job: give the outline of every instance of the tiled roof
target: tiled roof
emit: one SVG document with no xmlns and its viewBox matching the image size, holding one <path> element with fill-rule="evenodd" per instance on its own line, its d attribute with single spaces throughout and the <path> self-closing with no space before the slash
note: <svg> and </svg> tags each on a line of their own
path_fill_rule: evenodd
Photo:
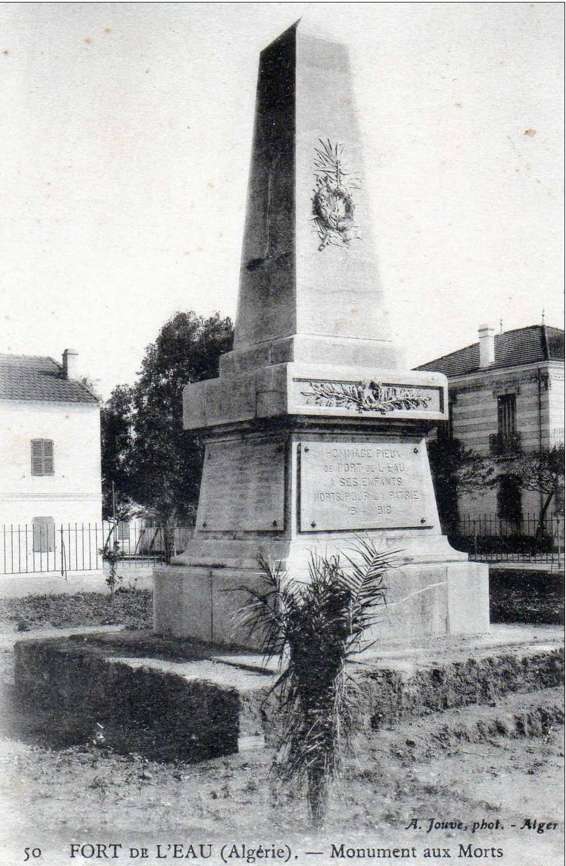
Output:
<svg viewBox="0 0 566 866">
<path fill-rule="evenodd" d="M 87 387 L 78 381 L 64 378 L 62 366 L 49 357 L 20 356 L 0 354 L 0 400 L 17 400 L 83 403 L 98 403 L 97 399 Z"/>
<path fill-rule="evenodd" d="M 534 325 L 509 331 L 495 336 L 495 362 L 486 369 L 495 369 L 541 362 L 547 360 L 564 360 L 564 330 L 544 325 Z M 480 355 L 478 342 L 471 345 L 416 367 L 415 369 L 440 372 L 449 377 L 459 376 L 478 371 Z"/>
</svg>

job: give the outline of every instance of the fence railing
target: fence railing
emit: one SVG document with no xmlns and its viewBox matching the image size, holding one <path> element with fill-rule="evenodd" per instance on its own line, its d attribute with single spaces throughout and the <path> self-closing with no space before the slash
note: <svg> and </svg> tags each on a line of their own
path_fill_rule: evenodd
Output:
<svg viewBox="0 0 566 866">
<path fill-rule="evenodd" d="M 103 548 L 117 543 L 121 566 L 146 566 L 165 561 L 167 556 L 165 531 L 161 526 L 146 527 L 136 523 L 71 523 L 55 525 L 44 518 L 32 524 L 0 524 L 0 574 L 65 573 L 102 570 L 104 562 Z M 564 517 L 555 515 L 548 516 L 542 524 L 537 515 L 527 515 L 515 520 L 501 518 L 493 514 L 479 514 L 462 518 L 447 531 L 452 547 L 469 553 L 472 559 L 482 561 L 540 562 L 561 565 L 564 553 Z M 176 555 L 184 550 L 192 534 L 192 527 L 177 526 L 171 534 L 171 554 Z"/>
<path fill-rule="evenodd" d="M 165 561 L 167 555 L 165 531 L 162 527 L 148 527 L 133 523 L 69 523 L 56 525 L 43 519 L 32 524 L 0 524 L 0 574 L 65 573 L 102 570 L 104 562 L 103 549 L 117 544 L 122 565 L 150 565 Z M 171 553 L 175 555 L 184 549 L 192 533 L 192 527 L 178 526 L 171 531 Z"/>
<path fill-rule="evenodd" d="M 563 561 L 565 524 L 563 515 L 547 515 L 542 522 L 537 514 L 528 514 L 516 519 L 503 518 L 493 514 L 480 514 L 463 517 L 449 529 L 448 534 L 450 542 L 455 548 L 469 553 L 471 559 L 483 561 L 537 562 L 556 564 L 559 568 Z"/>
</svg>

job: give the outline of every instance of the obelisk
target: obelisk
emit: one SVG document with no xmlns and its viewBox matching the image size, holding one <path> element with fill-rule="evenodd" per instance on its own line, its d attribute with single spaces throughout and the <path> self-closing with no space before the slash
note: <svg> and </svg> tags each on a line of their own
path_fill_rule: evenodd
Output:
<svg viewBox="0 0 566 866">
<path fill-rule="evenodd" d="M 245 596 L 236 587 L 258 585 L 258 553 L 280 561 L 294 578 L 307 579 L 310 552 L 329 554 L 349 549 L 361 532 L 386 547 L 400 550 L 399 566 L 389 575 L 389 613 L 376 636 L 383 640 L 482 632 L 489 628 L 487 566 L 467 561 L 467 555 L 452 549 L 441 532 L 424 437 L 434 424 L 447 418 L 447 389 L 444 375 L 403 370 L 400 350 L 392 343 L 373 246 L 358 126 L 346 47 L 309 35 L 299 21 L 260 53 L 255 126 L 242 257 L 234 350 L 221 358 L 219 378 L 186 386 L 184 397 L 185 427 L 201 433 L 206 447 L 195 533 L 186 551 L 169 566 L 155 570 L 154 631 L 218 643 L 254 646 L 254 640 L 234 629 L 234 614 Z"/>
</svg>

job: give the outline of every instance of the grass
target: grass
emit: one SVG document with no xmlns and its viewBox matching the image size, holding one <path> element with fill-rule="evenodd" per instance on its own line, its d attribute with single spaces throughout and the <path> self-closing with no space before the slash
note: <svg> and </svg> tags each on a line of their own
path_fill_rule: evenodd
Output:
<svg viewBox="0 0 566 866">
<path fill-rule="evenodd" d="M 516 570 L 499 570 L 490 568 L 490 619 L 494 623 L 560 624 L 564 624 L 564 578 L 562 574 L 551 574 L 547 572 Z"/>
<path fill-rule="evenodd" d="M 109 593 L 91 592 L 83 592 L 72 595 L 66 594 L 34 595 L 22 598 L 0 599 L 0 623 L 7 630 L 25 631 L 30 629 L 48 626 L 59 627 L 74 627 L 122 624 L 131 629 L 149 629 L 152 625 L 152 590 L 133 590 L 124 592 L 118 591 L 112 600 Z"/>
<path fill-rule="evenodd" d="M 0 629 L 7 631 L 21 631 L 48 626 L 59 627 L 72 627 L 122 624 L 131 629 L 150 629 L 152 625 L 152 591 L 136 589 L 125 592 L 119 590 L 112 601 L 108 592 L 85 592 L 72 595 L 62 594 L 34 595 L 23 598 L 0 598 Z M 520 570 L 499 570 L 490 568 L 490 614 L 492 623 L 564 624 L 564 575 Z"/>
</svg>

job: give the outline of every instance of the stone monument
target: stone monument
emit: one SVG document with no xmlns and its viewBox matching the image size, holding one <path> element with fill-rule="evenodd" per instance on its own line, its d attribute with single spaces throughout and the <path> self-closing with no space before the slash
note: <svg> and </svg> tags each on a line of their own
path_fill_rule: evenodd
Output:
<svg viewBox="0 0 566 866">
<path fill-rule="evenodd" d="M 399 350 L 392 341 L 372 243 L 360 143 L 346 48 L 306 33 L 299 21 L 261 52 L 256 103 L 256 114 L 234 348 L 221 358 L 218 378 L 186 386 L 184 397 L 185 427 L 202 435 L 206 447 L 195 534 L 184 554 L 155 572 L 155 632 L 223 644 L 255 645 L 247 636 L 234 630 L 233 615 L 244 599 L 238 585 L 257 586 L 259 551 L 278 561 L 297 579 L 307 579 L 310 552 L 329 554 L 350 549 L 357 534 L 367 535 L 385 548 L 399 550 L 399 566 L 388 575 L 388 609 L 376 637 L 385 640 L 486 632 L 489 628 L 488 569 L 451 548 L 441 532 L 425 444 L 427 431 L 447 417 L 446 379 L 440 374 L 405 371 Z"/>
</svg>

